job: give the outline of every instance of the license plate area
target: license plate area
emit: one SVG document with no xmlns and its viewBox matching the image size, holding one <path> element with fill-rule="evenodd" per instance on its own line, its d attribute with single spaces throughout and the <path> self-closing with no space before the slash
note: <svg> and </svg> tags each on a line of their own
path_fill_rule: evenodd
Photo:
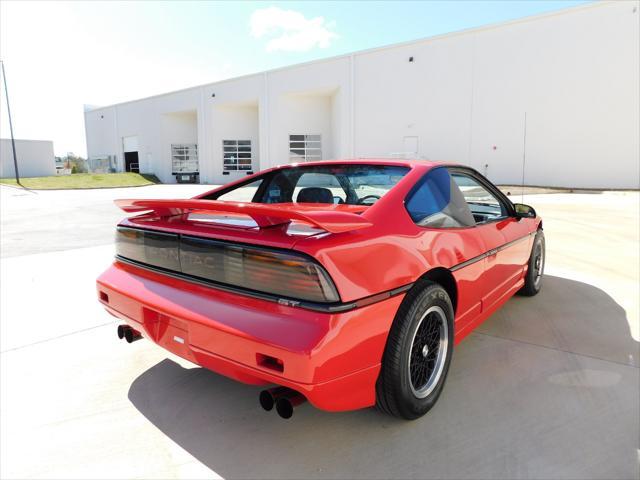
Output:
<svg viewBox="0 0 640 480">
<path fill-rule="evenodd" d="M 189 335 L 187 323 L 182 321 L 149 309 L 144 308 L 144 321 L 147 331 L 151 333 L 154 341 L 166 349 L 182 357 L 190 359 L 192 356 L 189 346 Z"/>
</svg>

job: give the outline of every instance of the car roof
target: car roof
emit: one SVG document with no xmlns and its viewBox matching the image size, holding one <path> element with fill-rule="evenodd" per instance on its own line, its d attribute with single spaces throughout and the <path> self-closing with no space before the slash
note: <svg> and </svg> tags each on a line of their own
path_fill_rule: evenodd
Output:
<svg viewBox="0 0 640 480">
<path fill-rule="evenodd" d="M 350 158 L 329 160 L 325 160 L 310 162 L 304 162 L 278 165 L 276 168 L 281 168 L 303 166 L 343 165 L 344 164 L 378 165 L 401 166 L 411 168 L 418 166 L 428 169 L 441 165 L 451 166 L 456 165 L 455 163 L 435 161 L 422 159 L 376 158 L 367 158 L 359 157 L 357 158 Z"/>
</svg>

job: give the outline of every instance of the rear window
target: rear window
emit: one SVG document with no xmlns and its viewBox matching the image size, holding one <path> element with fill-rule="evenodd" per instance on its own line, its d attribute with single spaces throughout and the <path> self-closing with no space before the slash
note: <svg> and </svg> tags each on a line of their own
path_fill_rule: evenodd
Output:
<svg viewBox="0 0 640 480">
<path fill-rule="evenodd" d="M 343 164 L 345 165 L 299 166 L 274 171 L 265 175 L 263 182 L 256 190 L 252 201 L 259 203 L 305 203 L 371 205 L 381 198 L 403 178 L 410 169 L 406 167 L 379 165 Z M 230 200 L 236 198 L 235 189 L 231 189 L 218 197 L 222 200 Z M 212 196 L 208 198 L 219 198 Z"/>
<path fill-rule="evenodd" d="M 263 180 L 264 179 L 259 179 L 249 183 L 244 184 L 225 193 L 220 195 L 216 198 L 217 200 L 226 201 L 247 202 L 251 202 L 256 194 Z"/>
</svg>

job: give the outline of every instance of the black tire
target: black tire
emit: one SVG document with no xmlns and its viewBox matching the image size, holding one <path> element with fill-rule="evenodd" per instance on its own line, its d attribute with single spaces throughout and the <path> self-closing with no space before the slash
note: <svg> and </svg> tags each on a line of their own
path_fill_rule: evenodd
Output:
<svg viewBox="0 0 640 480">
<path fill-rule="evenodd" d="M 407 295 L 400 307 L 392 324 L 383 357 L 381 369 L 376 386 L 376 405 L 379 410 L 391 415 L 410 420 L 423 416 L 434 406 L 444 386 L 452 356 L 454 341 L 454 312 L 448 293 L 439 285 L 429 281 L 420 281 Z M 436 325 L 439 330 L 439 339 L 436 347 L 432 348 Z M 421 383 L 422 378 L 426 379 L 423 389 L 414 383 Z M 433 370 L 429 373 L 431 367 L 429 362 L 433 362 Z M 435 351 L 436 358 L 431 361 Z"/>
<path fill-rule="evenodd" d="M 518 293 L 524 296 L 534 296 L 541 290 L 546 256 L 545 247 L 545 238 L 542 230 L 538 230 L 534 239 L 530 256 L 528 263 L 528 267 L 525 279 L 525 283 Z"/>
</svg>

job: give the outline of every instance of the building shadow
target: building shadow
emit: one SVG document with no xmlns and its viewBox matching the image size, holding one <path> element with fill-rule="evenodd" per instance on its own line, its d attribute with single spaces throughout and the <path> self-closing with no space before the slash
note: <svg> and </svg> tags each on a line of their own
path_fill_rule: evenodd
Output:
<svg viewBox="0 0 640 480">
<path fill-rule="evenodd" d="M 562 468 L 573 476 L 606 474 L 583 462 L 572 463 L 570 468 L 556 462 L 570 461 L 573 447 L 580 456 L 610 455 L 597 438 L 607 437 L 607 429 L 630 428 L 631 439 L 638 436 L 633 423 L 617 423 L 602 413 L 600 402 L 610 401 L 612 391 L 621 399 L 622 411 L 637 408 L 637 391 L 633 399 L 633 375 L 637 376 L 637 369 L 625 366 L 638 363 L 638 343 L 632 338 L 624 309 L 602 290 L 581 282 L 546 275 L 543 292 L 532 298 L 515 297 L 470 337 L 457 346 L 447 384 L 437 405 L 422 419 L 412 422 L 399 421 L 371 409 L 340 413 L 321 412 L 306 404 L 298 409 L 291 420 L 282 420 L 273 412 L 265 412 L 257 405 L 260 388 L 241 384 L 199 367 L 186 368 L 166 358 L 136 378 L 129 390 L 129 400 L 156 427 L 201 462 L 224 478 L 327 478 L 452 477 L 457 478 L 543 476 L 544 468 Z M 596 368 L 617 380 L 605 388 L 587 385 L 584 389 L 567 388 L 552 380 L 565 373 Z M 586 422 L 592 422 L 593 438 L 565 426 L 573 414 Z M 619 469 L 634 468 L 634 449 L 630 449 L 629 458 L 616 464 Z M 531 462 L 533 452 L 542 457 L 538 471 L 526 462 Z M 538 437 L 539 425 L 547 423 L 550 437 Z M 512 357 L 528 360 L 510 364 L 503 359 Z M 568 451 L 563 457 L 555 454 L 561 447 Z M 515 460 L 503 456 L 512 448 Z M 575 342 L 567 338 L 581 329 Z M 572 348 L 586 358 L 571 355 Z M 610 449 L 625 450 L 613 442 Z"/>
</svg>

